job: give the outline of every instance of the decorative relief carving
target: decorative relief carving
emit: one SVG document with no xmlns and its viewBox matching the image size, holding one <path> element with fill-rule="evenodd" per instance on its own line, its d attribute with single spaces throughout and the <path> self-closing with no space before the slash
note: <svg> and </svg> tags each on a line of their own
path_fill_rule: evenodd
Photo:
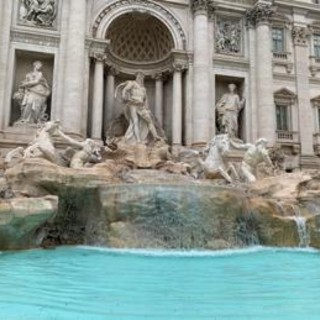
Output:
<svg viewBox="0 0 320 320">
<path fill-rule="evenodd" d="M 242 26 L 241 22 L 233 19 L 220 19 L 217 21 L 216 32 L 215 45 L 217 53 L 238 54 L 241 52 L 242 34 Z"/>
<path fill-rule="evenodd" d="M 254 26 L 259 23 L 262 22 L 269 22 L 272 17 L 274 13 L 274 9 L 269 2 L 260 2 L 255 5 L 252 9 L 250 9 L 246 12 L 246 16 L 247 26 Z"/>
<path fill-rule="evenodd" d="M 18 19 L 20 23 L 31 26 L 42 27 L 47 27 L 51 28 L 55 26 L 57 14 L 57 0 L 20 0 L 19 5 L 19 12 Z"/>
<path fill-rule="evenodd" d="M 311 34 L 311 32 L 309 28 L 305 27 L 294 26 L 292 30 L 292 34 L 294 43 L 296 45 L 302 45 L 304 46 L 308 44 L 308 40 Z"/>
</svg>

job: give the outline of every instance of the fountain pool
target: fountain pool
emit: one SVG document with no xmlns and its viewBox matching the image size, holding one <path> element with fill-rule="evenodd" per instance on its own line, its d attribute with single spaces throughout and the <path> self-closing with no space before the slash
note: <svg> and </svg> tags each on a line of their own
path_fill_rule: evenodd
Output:
<svg viewBox="0 0 320 320">
<path fill-rule="evenodd" d="M 215 252 L 121 251 L 82 247 L 64 247 L 53 250 L 35 250 L 17 253 L 0 253 L 0 319 L 11 320 L 54 320 L 87 320 L 118 319 L 139 320 L 144 319 L 161 320 L 179 319 L 188 320 L 204 319 L 221 320 L 255 320 L 259 319 L 282 320 L 320 319 L 320 252 L 309 249 L 278 249 L 256 248 Z"/>
</svg>

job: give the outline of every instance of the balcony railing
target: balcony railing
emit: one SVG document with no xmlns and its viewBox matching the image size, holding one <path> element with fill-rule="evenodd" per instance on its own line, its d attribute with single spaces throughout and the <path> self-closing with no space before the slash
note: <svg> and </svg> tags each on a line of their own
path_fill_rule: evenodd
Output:
<svg viewBox="0 0 320 320">
<path fill-rule="evenodd" d="M 273 52 L 273 58 L 277 60 L 287 61 L 288 59 L 289 53 L 285 52 Z"/>
<path fill-rule="evenodd" d="M 286 131 L 278 130 L 277 132 L 277 136 L 278 140 L 283 140 L 287 141 L 298 142 L 298 133 L 296 132 L 290 131 Z"/>
</svg>

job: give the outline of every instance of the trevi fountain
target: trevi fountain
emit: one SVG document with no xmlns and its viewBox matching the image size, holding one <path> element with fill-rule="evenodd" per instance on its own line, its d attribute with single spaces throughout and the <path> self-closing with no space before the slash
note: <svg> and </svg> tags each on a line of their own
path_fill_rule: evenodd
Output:
<svg viewBox="0 0 320 320">
<path fill-rule="evenodd" d="M 318 300 L 320 294 L 319 259 L 320 239 L 320 162 L 318 158 L 318 132 L 312 136 L 312 125 L 319 120 L 319 95 L 312 99 L 310 95 L 320 91 L 318 57 L 312 57 L 310 66 L 304 65 L 309 43 L 317 54 L 319 24 L 309 21 L 318 10 L 316 1 L 303 1 L 292 4 L 266 0 L 194 0 L 190 1 L 108 0 L 18 0 L 5 0 L 0 5 L 0 95 L 0 171 L 0 288 L 0 319 L 243 319 L 320 319 Z M 294 62 L 287 50 L 274 51 L 281 45 L 279 29 L 292 34 L 288 50 L 294 50 Z M 292 89 L 291 78 L 297 82 L 296 91 Z M 190 20 L 192 32 L 186 27 Z"/>
</svg>

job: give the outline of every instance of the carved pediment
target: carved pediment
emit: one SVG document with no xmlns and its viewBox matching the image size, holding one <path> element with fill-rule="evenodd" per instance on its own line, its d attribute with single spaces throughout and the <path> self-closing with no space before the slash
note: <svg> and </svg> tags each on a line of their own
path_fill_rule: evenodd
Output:
<svg viewBox="0 0 320 320">
<path fill-rule="evenodd" d="M 320 107 L 320 95 L 317 96 L 311 99 L 311 102 L 312 106 L 316 107 Z"/>
<path fill-rule="evenodd" d="M 286 88 L 282 88 L 274 92 L 274 98 L 276 103 L 290 103 L 290 104 L 294 103 L 294 102 L 296 98 L 296 94 L 292 91 Z"/>
<path fill-rule="evenodd" d="M 293 23 L 292 22 L 289 17 L 284 14 L 278 12 L 274 12 L 271 18 L 272 23 L 276 25 L 283 25 L 288 26 Z"/>
</svg>

